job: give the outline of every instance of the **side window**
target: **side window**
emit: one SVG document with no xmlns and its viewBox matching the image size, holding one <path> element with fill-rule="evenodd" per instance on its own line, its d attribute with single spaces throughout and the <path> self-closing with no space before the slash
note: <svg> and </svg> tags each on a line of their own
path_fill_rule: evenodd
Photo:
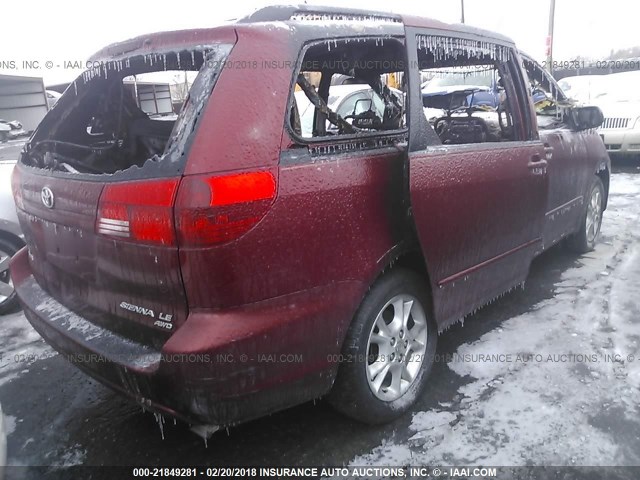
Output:
<svg viewBox="0 0 640 480">
<path fill-rule="evenodd" d="M 547 128 L 556 128 L 564 124 L 564 112 L 565 108 L 571 105 L 565 95 L 556 83 L 542 67 L 534 61 L 525 57 L 523 60 L 523 64 L 527 78 L 527 86 L 532 98 L 539 128 L 543 129 Z"/>
<path fill-rule="evenodd" d="M 289 122 L 294 136 L 307 139 L 347 135 L 366 135 L 403 130 L 406 122 L 405 105 L 404 45 L 400 39 L 388 38 L 357 38 L 316 42 L 306 47 L 300 71 L 296 73 L 295 89 L 290 105 Z"/>
<path fill-rule="evenodd" d="M 422 80 L 421 92 L 425 116 L 439 137 L 443 144 L 460 144 L 513 141 L 519 140 L 523 129 L 519 108 L 518 93 L 513 81 L 511 64 L 514 60 L 509 47 L 482 41 L 461 38 L 419 34 L 416 39 L 418 50 L 418 66 Z"/>
</svg>

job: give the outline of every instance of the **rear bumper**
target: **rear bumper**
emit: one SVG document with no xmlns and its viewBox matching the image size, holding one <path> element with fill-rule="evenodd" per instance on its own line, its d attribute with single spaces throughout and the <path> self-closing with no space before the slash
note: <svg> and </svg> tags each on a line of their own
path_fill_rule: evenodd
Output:
<svg viewBox="0 0 640 480">
<path fill-rule="evenodd" d="M 191 313 L 187 320 L 159 350 L 132 341 L 94 324 L 64 306 L 42 289 L 32 275 L 26 247 L 15 256 L 11 266 L 16 291 L 29 322 L 48 343 L 75 365 L 102 383 L 123 394 L 150 410 L 169 415 L 191 423 L 206 423 L 224 426 L 248 420 L 319 397 L 331 389 L 337 366 L 337 357 L 347 328 L 358 302 L 362 286 L 357 282 L 345 282 L 227 311 Z"/>
</svg>

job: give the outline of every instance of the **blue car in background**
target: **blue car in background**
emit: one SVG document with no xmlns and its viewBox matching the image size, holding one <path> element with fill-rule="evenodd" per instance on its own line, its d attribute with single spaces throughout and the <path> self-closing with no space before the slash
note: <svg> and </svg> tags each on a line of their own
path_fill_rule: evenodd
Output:
<svg viewBox="0 0 640 480">
<path fill-rule="evenodd" d="M 458 68 L 440 72 L 435 72 L 435 76 L 422 84 L 422 90 L 423 104 L 425 108 L 441 109 L 447 111 L 460 107 L 487 107 L 491 109 L 497 109 L 500 104 L 500 96 L 502 89 L 498 83 L 496 70 L 481 70 L 465 68 Z M 535 89 L 532 93 L 534 104 L 547 98 L 545 93 Z"/>
<path fill-rule="evenodd" d="M 458 68 L 442 72 L 435 72 L 434 78 L 422 84 L 423 107 L 447 110 L 461 106 L 484 106 L 496 109 L 500 103 L 500 89 L 497 83 L 495 70 L 474 70 L 466 68 Z"/>
</svg>

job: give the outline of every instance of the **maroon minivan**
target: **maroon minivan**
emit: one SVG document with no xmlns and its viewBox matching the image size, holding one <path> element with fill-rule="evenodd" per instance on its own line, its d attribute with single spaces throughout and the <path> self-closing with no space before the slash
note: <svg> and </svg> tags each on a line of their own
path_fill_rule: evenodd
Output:
<svg viewBox="0 0 640 480">
<path fill-rule="evenodd" d="M 425 387 L 434 356 L 438 333 L 498 296 L 524 283 L 533 257 L 563 239 L 583 253 L 595 245 L 608 195 L 610 164 L 603 143 L 594 130 L 603 119 L 598 108 L 572 106 L 551 77 L 503 36 L 469 27 L 391 14 L 306 6 L 265 8 L 229 26 L 147 35 L 107 47 L 92 57 L 87 71 L 71 84 L 26 145 L 13 175 L 14 194 L 27 245 L 12 261 L 12 279 L 28 320 L 47 342 L 86 373 L 149 409 L 195 423 L 230 425 L 326 395 L 340 411 L 365 422 L 385 422 L 405 412 Z M 177 115 L 158 92 L 143 88 L 152 72 L 161 72 L 192 85 L 185 99 L 173 94 Z M 488 85 L 450 85 L 444 92 L 422 95 L 424 80 L 470 74 Z M 497 106 L 476 101 L 494 84 Z"/>
</svg>

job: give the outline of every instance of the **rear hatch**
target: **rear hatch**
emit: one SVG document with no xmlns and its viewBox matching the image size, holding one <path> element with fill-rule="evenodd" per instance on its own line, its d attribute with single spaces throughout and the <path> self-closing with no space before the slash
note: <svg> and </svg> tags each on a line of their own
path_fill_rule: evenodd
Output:
<svg viewBox="0 0 640 480">
<path fill-rule="evenodd" d="M 13 187 L 20 222 L 29 250 L 29 258 L 35 279 L 55 299 L 94 323 L 146 344 L 160 346 L 186 318 L 188 308 L 181 276 L 177 237 L 174 222 L 174 204 L 190 143 L 198 125 L 198 116 L 205 106 L 233 42 L 211 42 L 191 49 L 182 45 L 170 49 L 160 34 L 144 41 L 145 48 L 158 47 L 156 52 L 129 55 L 95 63 L 97 67 L 85 73 L 72 84 L 43 121 L 26 147 L 14 172 Z M 174 88 L 165 89 L 170 94 L 162 97 L 163 85 L 170 86 L 172 77 L 177 78 L 184 94 L 179 114 L 172 113 L 175 103 Z M 166 84 L 148 76 L 159 72 L 168 75 Z M 168 40 L 175 41 L 177 37 L 173 32 Z"/>
</svg>

